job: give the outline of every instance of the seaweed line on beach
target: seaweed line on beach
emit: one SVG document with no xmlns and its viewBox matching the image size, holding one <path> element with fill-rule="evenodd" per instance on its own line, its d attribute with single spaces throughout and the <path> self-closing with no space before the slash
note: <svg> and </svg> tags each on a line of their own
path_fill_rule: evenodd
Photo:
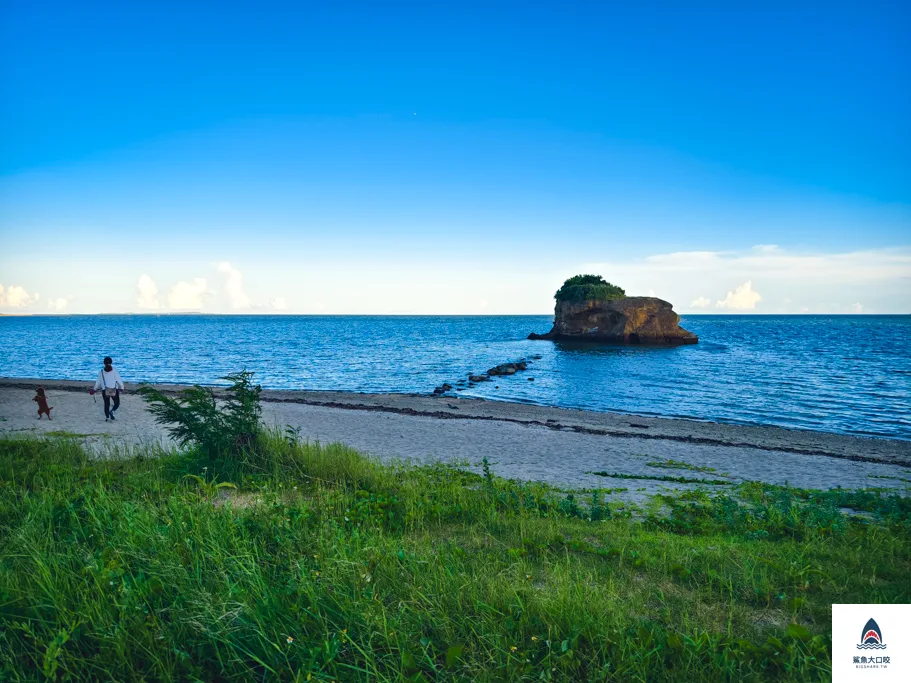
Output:
<svg viewBox="0 0 911 683">
<path fill-rule="evenodd" d="M 677 483 L 690 483 L 712 485 L 731 485 L 735 482 L 725 480 L 696 478 L 679 476 L 657 475 L 646 475 L 626 473 L 611 473 L 604 471 L 593 471 L 586 473 L 597 476 L 610 478 L 629 479 L 635 479 L 672 482 Z"/>
</svg>

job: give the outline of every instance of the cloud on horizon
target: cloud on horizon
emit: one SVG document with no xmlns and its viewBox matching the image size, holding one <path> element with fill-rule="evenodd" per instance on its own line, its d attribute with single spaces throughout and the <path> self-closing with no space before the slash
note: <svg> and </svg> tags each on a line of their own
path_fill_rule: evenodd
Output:
<svg viewBox="0 0 911 683">
<path fill-rule="evenodd" d="M 16 308 L 14 309 L 26 308 L 35 304 L 41 298 L 39 293 L 30 294 L 23 286 L 11 285 L 6 288 L 0 283 L 0 308 Z"/>
<path fill-rule="evenodd" d="M 244 290 L 243 279 L 243 275 L 239 270 L 232 266 L 230 262 L 224 261 L 219 263 L 217 267 L 218 271 L 226 276 L 224 284 L 224 289 L 227 295 L 232 309 L 239 310 L 251 308 L 251 300 Z"/>
<path fill-rule="evenodd" d="M 716 302 L 716 308 L 742 310 L 755 309 L 756 305 L 762 298 L 760 294 L 752 289 L 752 282 L 748 280 L 733 290 L 728 292 L 725 298 Z"/>
<path fill-rule="evenodd" d="M 202 311 L 207 308 L 212 313 L 213 303 L 215 311 L 228 309 L 235 310 L 262 309 L 263 305 L 254 305 L 244 289 L 243 274 L 229 262 L 225 261 L 214 264 L 217 271 L 225 276 L 221 295 L 208 288 L 208 278 L 200 277 L 179 281 L 169 289 L 167 300 L 167 309 L 178 311 Z M 138 279 L 136 285 L 136 306 L 141 310 L 149 311 L 163 308 L 159 295 L 159 289 L 154 279 L 144 272 Z M 283 310 L 287 308 L 285 297 L 279 296 L 271 300 L 268 307 L 274 310 Z"/>
<path fill-rule="evenodd" d="M 732 312 L 804 313 L 808 312 L 851 313 L 857 310 L 895 312 L 903 310 L 895 303 L 911 301 L 911 248 L 904 247 L 836 253 L 810 253 L 787 250 L 775 245 L 758 245 L 746 250 L 734 251 L 687 251 L 653 255 L 633 261 L 580 264 L 576 271 L 601 273 L 609 281 L 620 283 L 631 293 L 655 290 L 658 296 L 670 300 L 680 310 L 700 311 L 711 307 Z M 858 299 L 862 295 L 864 304 L 858 309 Z M 882 303 L 872 306 L 873 298 Z"/>
<path fill-rule="evenodd" d="M 730 251 L 695 250 L 661 253 L 594 263 L 564 258 L 559 262 L 514 262 L 507 260 L 467 262 L 448 257 L 432 262 L 409 259 L 363 259 L 341 263 L 332 259 L 317 259 L 304 270 L 294 258 L 280 258 L 240 263 L 202 257 L 192 262 L 154 261 L 142 258 L 124 268 L 112 284 L 83 279 L 74 265 L 74 270 L 54 270 L 30 280 L 34 268 L 23 268 L 23 274 L 8 270 L 5 279 L 19 283 L 0 290 L 0 307 L 22 313 L 56 310 L 58 293 L 47 303 L 29 288 L 42 282 L 42 288 L 64 294 L 66 312 L 87 313 L 145 311 L 366 314 L 549 314 L 553 309 L 553 293 L 565 278 L 578 273 L 597 272 L 635 296 L 649 293 L 671 302 L 679 313 L 911 313 L 911 247 L 832 253 L 799 251 L 768 244 Z"/>
<path fill-rule="evenodd" d="M 168 295 L 168 306 L 171 310 L 190 311 L 201 311 L 204 307 L 204 297 L 210 294 L 207 289 L 207 279 L 196 277 L 191 282 L 181 281 L 172 287 Z"/>
<path fill-rule="evenodd" d="M 160 308 L 160 304 L 158 296 L 158 289 L 156 283 L 146 274 L 142 274 L 137 283 L 137 306 L 143 310 L 156 310 Z"/>
</svg>

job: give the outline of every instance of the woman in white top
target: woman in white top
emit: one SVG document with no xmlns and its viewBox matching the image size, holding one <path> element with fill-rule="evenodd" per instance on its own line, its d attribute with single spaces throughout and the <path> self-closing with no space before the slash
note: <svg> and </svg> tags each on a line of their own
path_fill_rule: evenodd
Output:
<svg viewBox="0 0 911 683">
<path fill-rule="evenodd" d="M 124 384 L 117 370 L 113 368 L 111 356 L 103 358 L 104 368 L 100 372 L 90 393 L 94 395 L 95 391 L 102 390 L 103 401 L 106 420 L 115 420 L 115 411 L 119 408 L 120 402 L 120 393 L 125 390 Z M 110 405 L 113 398 L 113 406 Z"/>
</svg>

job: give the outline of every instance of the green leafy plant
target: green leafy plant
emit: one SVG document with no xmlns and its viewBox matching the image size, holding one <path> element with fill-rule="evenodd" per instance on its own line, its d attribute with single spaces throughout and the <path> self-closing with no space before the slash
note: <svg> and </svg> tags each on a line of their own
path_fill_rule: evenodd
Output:
<svg viewBox="0 0 911 683">
<path fill-rule="evenodd" d="M 222 489 L 236 489 L 237 487 L 234 483 L 228 482 L 217 482 L 213 481 L 209 482 L 197 475 L 187 474 L 183 478 L 188 484 L 193 483 L 197 484 L 198 489 L 203 496 L 207 498 L 212 498 L 218 494 Z"/>
<path fill-rule="evenodd" d="M 491 487 L 493 483 L 493 475 L 491 465 L 486 456 L 482 460 L 482 467 L 483 475 L 485 482 L 488 487 Z"/>
<path fill-rule="evenodd" d="M 291 425 L 287 425 L 284 431 L 285 439 L 289 446 L 295 446 L 301 442 L 301 427 L 292 427 Z"/>
<path fill-rule="evenodd" d="M 219 400 L 211 388 L 196 385 L 184 390 L 176 397 L 169 396 L 157 389 L 148 385 L 140 387 L 138 391 L 149 405 L 150 410 L 159 424 L 166 425 L 173 439 L 182 445 L 194 444 L 208 456 L 214 458 L 236 454 L 251 448 L 261 429 L 261 405 L 260 400 L 261 386 L 252 383 L 253 372 L 242 371 L 221 378 L 232 383 L 225 390 L 225 397 Z"/>
<path fill-rule="evenodd" d="M 592 521 L 600 521 L 606 519 L 610 519 L 612 515 L 609 504 L 603 501 L 601 492 L 596 490 L 591 493 L 592 497 L 590 507 L 590 517 Z"/>
<path fill-rule="evenodd" d="M 626 296 L 625 290 L 606 281 L 600 275 L 577 275 L 567 279 L 561 287 L 555 294 L 555 299 L 559 302 L 577 302 L 595 300 L 611 300 L 620 299 Z"/>
</svg>

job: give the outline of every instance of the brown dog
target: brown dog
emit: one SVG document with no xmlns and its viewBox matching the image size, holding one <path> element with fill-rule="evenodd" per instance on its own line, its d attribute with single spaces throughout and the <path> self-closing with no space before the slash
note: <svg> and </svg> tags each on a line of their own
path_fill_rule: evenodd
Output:
<svg viewBox="0 0 911 683">
<path fill-rule="evenodd" d="M 32 400 L 38 403 L 38 419 L 40 420 L 43 414 L 47 415 L 49 420 L 51 420 L 51 416 L 50 412 L 52 408 L 48 406 L 47 398 L 44 391 L 43 387 L 38 387 L 36 395 Z"/>
</svg>

